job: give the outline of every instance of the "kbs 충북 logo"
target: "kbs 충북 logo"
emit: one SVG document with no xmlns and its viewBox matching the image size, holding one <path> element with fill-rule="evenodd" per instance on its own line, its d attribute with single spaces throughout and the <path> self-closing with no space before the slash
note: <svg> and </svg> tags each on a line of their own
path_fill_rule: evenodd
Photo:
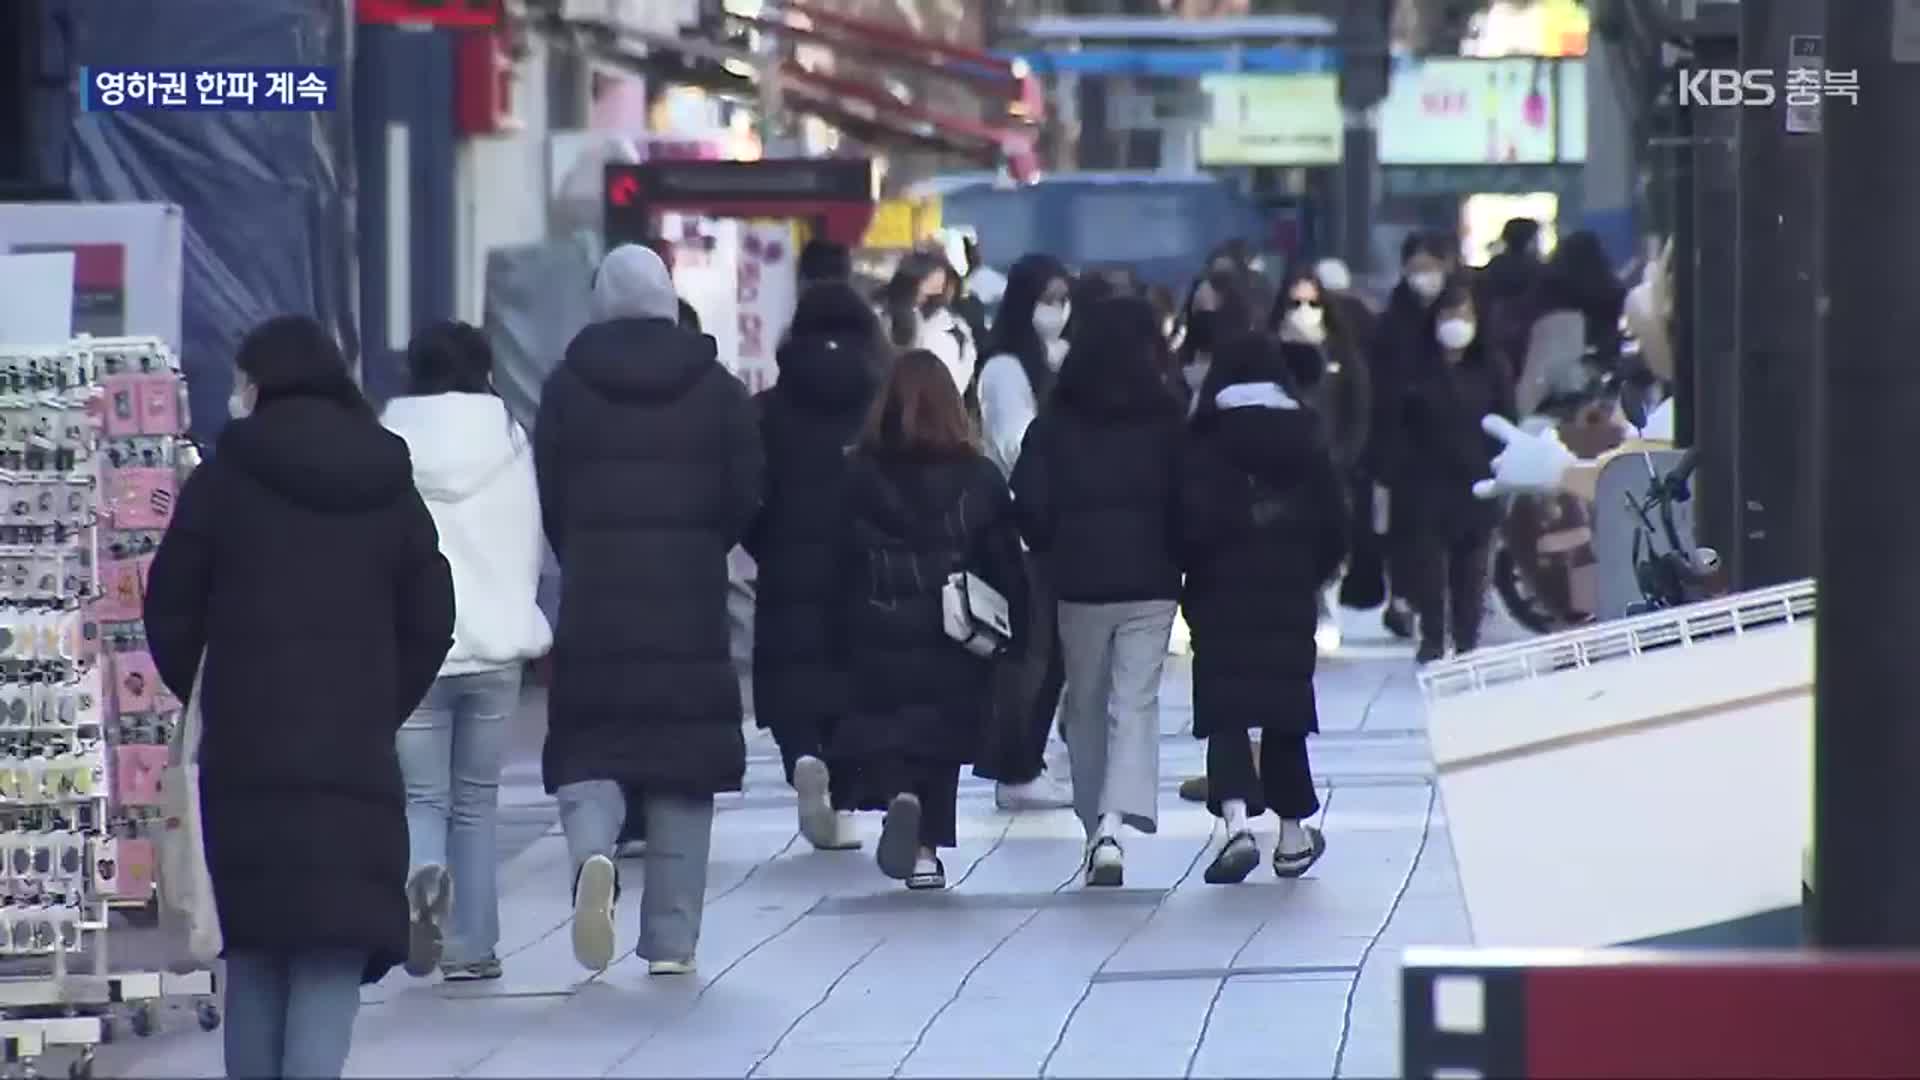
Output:
<svg viewBox="0 0 1920 1080">
<path fill-rule="evenodd" d="M 1730 106 L 1771 107 L 1781 96 L 1780 73 L 1773 69 L 1685 68 L 1677 70 L 1677 101 L 1682 106 Z M 1788 68 L 1784 73 L 1784 96 L 1788 105 L 1799 107 L 1816 106 L 1826 97 L 1842 98 L 1849 104 L 1858 104 L 1859 80 L 1858 71 L 1825 71 L 1810 67 Z"/>
</svg>

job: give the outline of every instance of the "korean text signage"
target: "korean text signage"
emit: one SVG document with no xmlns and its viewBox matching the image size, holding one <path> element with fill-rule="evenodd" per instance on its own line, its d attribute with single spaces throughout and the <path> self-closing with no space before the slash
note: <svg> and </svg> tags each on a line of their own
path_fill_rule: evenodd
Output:
<svg viewBox="0 0 1920 1080">
<path fill-rule="evenodd" d="M 149 110 L 208 111 L 330 111 L 336 108 L 339 79 L 336 69 L 328 67 L 138 68 L 88 68 L 80 70 L 81 107 L 86 112 Z"/>
<path fill-rule="evenodd" d="M 651 215 L 669 210 L 711 217 L 806 219 L 817 216 L 833 217 L 836 208 L 858 209 L 858 230 L 863 233 L 871 216 L 875 189 L 873 162 L 865 159 L 797 159 L 752 161 L 652 161 L 641 164 L 608 164 L 604 184 L 605 236 L 609 245 L 642 241 L 651 234 Z"/>
<path fill-rule="evenodd" d="M 1330 74 L 1229 74 L 1203 77 L 1201 86 L 1210 103 L 1209 120 L 1200 132 L 1200 160 L 1209 165 L 1312 166 L 1336 164 L 1341 158 L 1343 135 L 1337 76 Z"/>
<path fill-rule="evenodd" d="M 393 24 L 430 25 L 455 28 L 492 28 L 499 23 L 500 0 L 356 0 L 356 16 L 361 24 Z"/>
<path fill-rule="evenodd" d="M 1554 61 L 1538 58 L 1505 58 L 1497 59 L 1433 59 L 1396 71 L 1379 119 L 1380 157 L 1382 165 L 1438 165 L 1551 164 L 1557 160 L 1557 129 Z"/>
</svg>

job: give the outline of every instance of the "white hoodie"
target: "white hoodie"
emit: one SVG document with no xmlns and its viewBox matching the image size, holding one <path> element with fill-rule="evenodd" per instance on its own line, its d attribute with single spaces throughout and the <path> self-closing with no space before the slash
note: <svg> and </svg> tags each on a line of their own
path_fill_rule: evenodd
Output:
<svg viewBox="0 0 1920 1080">
<path fill-rule="evenodd" d="M 535 601 L 544 557 L 531 442 L 497 397 L 489 394 L 448 393 L 396 399 L 386 407 L 382 422 L 409 444 L 416 484 L 438 528 L 441 551 L 451 565 L 456 604 L 455 641 L 440 674 L 457 675 L 506 667 L 545 654 L 552 642 L 550 626 Z"/>
</svg>

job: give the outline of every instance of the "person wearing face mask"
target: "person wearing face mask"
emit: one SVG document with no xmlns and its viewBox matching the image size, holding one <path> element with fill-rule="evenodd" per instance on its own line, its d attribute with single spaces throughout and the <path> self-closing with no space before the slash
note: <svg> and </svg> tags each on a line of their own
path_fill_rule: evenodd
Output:
<svg viewBox="0 0 1920 1080">
<path fill-rule="evenodd" d="M 206 852 L 224 947 L 225 1075 L 238 1077 L 340 1077 L 348 1055 L 363 983 L 378 982 L 409 953 L 408 829 L 397 733 L 437 679 L 456 638 L 454 580 L 432 515 L 417 488 L 405 440 L 383 429 L 326 329 L 305 316 L 282 316 L 254 328 L 239 345 L 231 422 L 219 433 L 218 452 L 186 478 L 148 576 L 143 626 L 158 675 L 172 693 L 204 711 L 200 795 Z"/>
<path fill-rule="evenodd" d="M 977 415 L 977 393 L 975 382 L 977 351 L 973 330 L 951 307 L 957 292 L 958 277 L 942 254 L 918 251 L 904 258 L 883 291 L 884 318 L 891 342 L 897 350 L 925 349 L 941 359 L 967 403 L 970 413 Z"/>
<path fill-rule="evenodd" d="M 1475 485 L 1492 477 L 1492 461 L 1503 447 L 1484 430 L 1483 418 L 1492 415 L 1514 420 L 1513 378 L 1503 359 L 1480 338 L 1471 291 L 1458 283 L 1443 290 L 1428 317 L 1424 361 L 1407 394 L 1405 436 L 1407 463 L 1394 497 L 1413 504 L 1416 525 L 1410 548 L 1420 640 L 1416 661 L 1426 664 L 1444 657 L 1449 636 L 1456 653 L 1470 653 L 1479 643 L 1491 536 L 1497 524 L 1498 505 L 1474 496 Z"/>
<path fill-rule="evenodd" d="M 1419 503 L 1401 475 L 1408 466 L 1405 423 L 1407 397 L 1430 355 L 1430 308 L 1446 284 L 1448 249 L 1442 237 L 1415 232 L 1402 244 L 1402 275 L 1378 324 L 1369 360 L 1374 416 L 1365 465 L 1376 482 L 1374 531 L 1386 534 L 1387 600 L 1382 623 L 1395 637 L 1410 638 L 1414 633 L 1413 597 L 1416 572 L 1410 561 Z"/>
<path fill-rule="evenodd" d="M 1303 269 L 1288 276 L 1272 315 L 1273 330 L 1280 340 L 1280 357 L 1285 360 L 1303 404 L 1318 416 L 1325 430 L 1335 471 L 1344 489 L 1350 489 L 1362 471 L 1362 457 L 1366 449 L 1372 421 L 1371 389 L 1367 368 L 1339 319 L 1334 316 L 1316 277 Z M 1324 594 L 1320 604 L 1320 620 L 1316 641 L 1329 653 L 1340 646 L 1340 627 Z"/>
<path fill-rule="evenodd" d="M 1072 315 L 1070 275 L 1059 261 L 1047 255 L 1028 255 L 1012 265 L 979 380 L 979 400 L 986 455 L 1010 478 L 1016 466 L 1026 432 L 1049 395 L 1067 351 L 1067 327 Z M 1071 804 L 1071 798 L 1046 773 L 1044 754 L 1064 685 L 1064 664 L 1058 647 L 1055 606 L 1042 563 L 1029 556 L 1030 624 L 1026 629 L 1025 665 L 1007 665 L 995 706 L 1001 722 L 994 727 L 995 744 L 975 772 L 997 781 L 997 805 L 1007 810 L 1061 808 Z"/>
<path fill-rule="evenodd" d="M 1256 317 L 1241 278 L 1234 274 L 1214 272 L 1196 281 L 1185 306 L 1178 354 L 1179 368 L 1184 382 L 1188 416 L 1192 416 L 1200 401 L 1200 391 L 1206 380 L 1213 351 L 1218 344 L 1251 330 Z"/>
</svg>

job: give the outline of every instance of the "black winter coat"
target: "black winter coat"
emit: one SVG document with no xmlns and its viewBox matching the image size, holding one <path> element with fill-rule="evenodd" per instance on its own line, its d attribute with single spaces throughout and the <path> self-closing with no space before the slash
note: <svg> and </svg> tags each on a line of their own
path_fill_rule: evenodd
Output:
<svg viewBox="0 0 1920 1080">
<path fill-rule="evenodd" d="M 745 545 L 757 564 L 753 665 L 756 718 L 763 728 L 839 717 L 845 710 L 845 680 L 829 638 L 839 597 L 837 571 L 848 450 L 856 439 L 873 393 L 870 343 L 858 334 L 795 338 L 778 352 L 779 382 L 756 398 L 767 465 L 765 501 Z"/>
<path fill-rule="evenodd" d="M 1225 730 L 1259 728 L 1295 736 L 1318 731 L 1313 688 L 1319 589 L 1336 573 L 1345 555 L 1345 505 L 1318 418 L 1309 409 L 1244 406 L 1202 413 L 1185 456 L 1183 554 L 1187 574 L 1182 605 L 1192 635 L 1194 735 L 1200 739 Z"/>
<path fill-rule="evenodd" d="M 1399 487 L 1408 454 L 1405 423 L 1408 394 L 1429 357 L 1427 305 L 1404 281 L 1396 286 L 1376 327 L 1369 362 L 1374 420 L 1370 434 L 1369 463 L 1372 474 L 1388 487 Z"/>
<path fill-rule="evenodd" d="M 1164 409 L 1104 411 L 1066 403 L 1056 397 L 1029 426 L 1011 481 L 1022 532 L 1030 549 L 1043 561 L 1060 601 L 1088 604 L 1172 600 L 1179 597 L 1180 573 L 1175 548 L 1179 508 L 1178 478 L 1185 423 L 1170 395 Z"/>
<path fill-rule="evenodd" d="M 578 780 L 610 779 L 657 791 L 697 795 L 740 789 L 744 771 L 743 702 L 730 654 L 727 557 L 753 520 L 763 493 L 763 458 L 754 409 L 744 386 L 716 361 L 713 341 L 664 320 L 617 319 L 588 326 L 570 343 L 564 361 L 545 384 L 533 440 L 544 528 L 562 571 L 562 595 L 555 641 L 543 775 L 548 792 Z"/>
<path fill-rule="evenodd" d="M 1514 381 L 1496 354 L 1476 343 L 1458 364 L 1450 365 L 1430 354 L 1425 361 L 1426 373 L 1411 385 L 1405 402 L 1406 466 L 1402 474 L 1406 496 L 1417 504 L 1415 519 L 1422 533 L 1451 538 L 1490 531 L 1499 519 L 1499 501 L 1478 499 L 1471 491 L 1473 484 L 1492 475 L 1491 462 L 1502 445 L 1482 430 L 1481 421 L 1488 413 L 1515 419 Z"/>
<path fill-rule="evenodd" d="M 831 753 L 841 757 L 884 760 L 905 757 L 962 764 L 973 761 L 987 716 L 993 662 L 974 657 L 945 635 L 941 591 L 950 572 L 965 568 L 1006 596 L 1015 628 L 1028 626 L 1026 582 L 1011 501 L 999 469 L 981 455 L 875 457 L 865 451 L 852 456 L 841 517 L 846 526 L 841 554 L 842 621 L 836 638 L 845 658 L 851 698 L 849 712 L 834 732 Z"/>
<path fill-rule="evenodd" d="M 1368 444 L 1372 421 L 1372 390 L 1366 358 L 1356 353 L 1342 336 L 1318 346 L 1287 342 L 1280 347 L 1303 403 L 1320 417 L 1336 467 L 1344 474 L 1359 465 Z"/>
<path fill-rule="evenodd" d="M 200 754 L 204 836 L 225 946 L 230 951 L 348 948 L 368 953 L 364 978 L 374 982 L 405 957 L 409 922 L 404 887 L 409 862 L 403 788 L 395 747 L 396 731 L 429 689 L 453 641 L 453 585 L 430 514 L 414 487 L 406 443 L 381 428 L 371 412 L 317 396 L 264 397 L 254 414 L 226 425 L 211 459 L 187 479 L 151 569 L 145 606 L 146 635 L 160 678 L 179 699 L 188 699 L 204 653 L 200 706 L 204 724 Z"/>
</svg>

